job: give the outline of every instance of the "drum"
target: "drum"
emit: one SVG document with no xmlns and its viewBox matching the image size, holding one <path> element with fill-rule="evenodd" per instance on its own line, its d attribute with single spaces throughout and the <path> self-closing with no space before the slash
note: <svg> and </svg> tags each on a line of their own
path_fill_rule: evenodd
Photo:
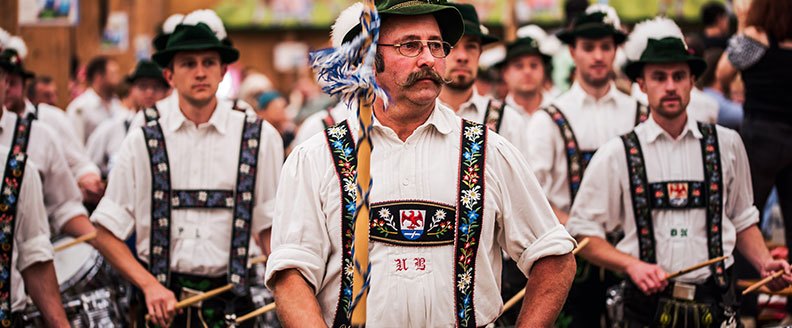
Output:
<svg viewBox="0 0 792 328">
<path fill-rule="evenodd" d="M 62 296 L 67 297 L 75 297 L 85 292 L 110 286 L 117 286 L 117 281 L 108 273 L 110 272 L 99 252 L 87 243 L 81 243 L 54 253 L 54 265 L 58 282 Z M 57 239 L 52 245 L 56 247 L 70 242 L 74 240 L 73 238 L 64 236 Z"/>
<path fill-rule="evenodd" d="M 265 287 L 263 282 L 266 272 L 266 268 L 265 264 L 262 263 L 251 266 L 249 273 L 254 279 L 254 283 L 250 288 L 251 297 L 257 309 L 273 302 L 274 302 L 274 296 L 272 292 Z M 280 328 L 281 326 L 279 322 L 275 310 L 256 317 L 256 328 Z"/>
</svg>

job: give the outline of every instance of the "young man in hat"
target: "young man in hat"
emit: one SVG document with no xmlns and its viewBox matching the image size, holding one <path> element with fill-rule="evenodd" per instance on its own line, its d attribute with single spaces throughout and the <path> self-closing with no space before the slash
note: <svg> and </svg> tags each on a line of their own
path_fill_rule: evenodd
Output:
<svg viewBox="0 0 792 328">
<path fill-rule="evenodd" d="M 551 62 L 552 58 L 541 51 L 538 41 L 530 37 L 522 37 L 506 45 L 507 50 L 505 59 L 497 64 L 501 71 L 505 83 L 508 89 L 508 93 L 505 99 L 506 104 L 517 109 L 524 119 L 527 126 L 533 114 L 538 110 L 550 104 L 551 99 L 545 96 L 544 87 L 549 77 L 549 73 L 552 69 Z M 526 127 L 522 126 L 523 134 Z"/>
<path fill-rule="evenodd" d="M 26 51 L 26 47 L 22 39 L 18 39 L 17 46 L 6 47 L 6 51 L 15 51 L 20 60 L 11 64 L 12 68 L 8 73 L 8 87 L 5 104 L 7 109 L 26 119 L 42 122 L 60 139 L 62 146 L 62 151 L 69 166 L 72 176 L 76 179 L 84 201 L 89 204 L 96 204 L 102 196 L 104 189 L 100 176 L 100 170 L 90 161 L 82 143 L 77 136 L 66 115 L 61 109 L 45 103 L 35 105 L 25 96 L 25 83 L 35 75 L 31 72 L 27 71 L 24 66 L 24 55 Z"/>
<path fill-rule="evenodd" d="M 508 253 L 529 278 L 520 325 L 526 328 L 551 325 L 566 295 L 575 267 L 571 252 L 575 245 L 555 218 L 520 152 L 499 135 L 489 132 L 485 125 L 463 120 L 436 100 L 442 88 L 447 54 L 463 34 L 464 24 L 458 10 L 439 1 L 427 2 L 390 0 L 376 2 L 382 21 L 375 64 L 376 81 L 388 92 L 391 102 L 386 110 L 381 99 L 375 102 L 372 141 L 371 173 L 373 180 L 369 255 L 372 278 L 367 301 L 367 326 L 478 327 L 495 321 L 503 309 L 499 286 L 502 249 Z M 280 319 L 285 326 L 349 326 L 352 296 L 351 226 L 354 215 L 356 158 L 352 153 L 358 124 L 353 118 L 332 127 L 295 148 L 285 165 L 278 194 L 266 283 L 274 291 Z M 349 40 L 359 32 L 358 27 L 346 36 Z"/>
<path fill-rule="evenodd" d="M 254 310 L 248 287 L 247 261 L 251 236 L 255 234 L 268 241 L 272 206 L 283 156 L 282 141 L 273 127 L 261 120 L 232 109 L 230 102 L 219 101 L 215 95 L 227 65 L 239 59 L 238 51 L 220 41 L 206 24 L 179 24 L 165 46 L 151 57 L 163 70 L 164 76 L 174 88 L 178 98 L 172 102 L 159 102 L 172 107 L 162 108 L 159 119 L 148 122 L 144 127 L 131 130 L 118 151 L 114 167 L 110 174 L 107 192 L 91 218 L 98 224 L 97 247 L 105 258 L 128 279 L 142 290 L 146 305 L 140 313 L 148 312 L 153 323 L 164 326 L 171 323 L 182 328 L 190 322 L 211 327 L 225 327 L 228 318 Z M 234 289 L 179 311 L 174 308 L 177 300 L 223 286 L 231 283 Z M 123 242 L 135 231 L 138 262 Z"/>
<path fill-rule="evenodd" d="M 622 323 L 627 327 L 661 326 L 665 327 L 720 326 L 723 321 L 736 326 L 735 318 L 737 302 L 731 270 L 733 257 L 668 280 L 665 275 L 723 255 L 729 256 L 737 248 L 764 277 L 783 269 L 784 274 L 767 285 L 774 290 L 788 286 L 792 280 L 792 274 L 786 261 L 771 258 L 757 225 L 759 212 L 753 205 L 750 172 L 745 150 L 739 136 L 734 130 L 692 120 L 686 110 L 696 78 L 706 67 L 704 61 L 688 53 L 680 29 L 669 19 L 658 18 L 636 25 L 626 46 L 628 61 L 625 72 L 648 95 L 652 116 L 632 132 L 609 141 L 598 150 L 584 179 L 567 228 L 574 236 L 591 238 L 589 246 L 581 251 L 582 256 L 596 264 L 626 274 L 629 278 L 623 289 L 624 303 Z M 605 240 L 606 233 L 617 228 L 624 228 L 625 237 L 614 246 Z"/>
<path fill-rule="evenodd" d="M 575 81 L 569 90 L 562 94 L 543 110 L 535 113 L 527 128 L 530 141 L 528 158 L 538 180 L 561 223 L 566 224 L 570 208 L 573 203 L 582 177 L 589 161 L 594 152 L 609 139 L 629 131 L 648 116 L 648 108 L 617 89 L 612 80 L 613 63 L 618 45 L 624 42 L 626 35 L 619 30 L 618 18 L 613 10 L 602 6 L 592 6 L 575 19 L 573 26 L 558 35 L 559 39 L 568 45 L 570 53 L 576 64 Z M 570 327 L 587 327 L 592 322 L 598 322 L 604 313 L 605 291 L 611 275 L 601 276 L 599 268 L 582 262 L 578 267 L 578 274 L 559 322 L 568 322 Z"/>
<path fill-rule="evenodd" d="M 115 160 L 115 154 L 119 149 L 130 128 L 131 122 L 135 115 L 140 109 L 153 107 L 156 102 L 165 98 L 170 88 L 168 82 L 163 76 L 162 71 L 154 62 L 147 60 L 140 60 L 133 73 L 125 78 L 129 91 L 126 99 L 121 99 L 125 111 L 119 113 L 111 119 L 100 124 L 89 138 L 85 146 L 91 159 L 101 170 L 102 176 L 106 178 Z"/>
<path fill-rule="evenodd" d="M 49 225 L 47 221 L 47 214 L 42 197 L 41 182 L 34 167 L 27 161 L 27 155 L 18 151 L 12 152 L 8 146 L 0 146 L 0 162 L 3 179 L 0 184 L 3 193 L 0 197 L 0 215 L 4 219 L 0 223 L 0 241 L 3 245 L 0 249 L 0 290 L 0 324 L 5 327 L 22 326 L 22 313 L 26 305 L 26 290 L 41 313 L 47 327 L 69 327 L 60 297 L 57 280 L 52 260 L 54 253 L 49 237 Z M 16 61 L 6 52 L 2 52 L 8 36 L 4 30 L 0 29 L 0 78 L 0 105 L 5 102 L 8 73 L 17 70 Z"/>
</svg>

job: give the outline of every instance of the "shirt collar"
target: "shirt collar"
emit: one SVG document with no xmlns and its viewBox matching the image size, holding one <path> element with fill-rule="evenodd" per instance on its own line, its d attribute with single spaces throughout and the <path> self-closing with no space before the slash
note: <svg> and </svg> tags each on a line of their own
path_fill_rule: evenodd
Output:
<svg viewBox="0 0 792 328">
<path fill-rule="evenodd" d="M 465 102 L 460 105 L 459 110 L 460 113 L 471 109 L 480 115 L 483 115 L 484 110 L 486 110 L 486 105 L 490 100 L 479 94 L 475 86 L 472 87 L 473 91 L 471 97 Z M 437 100 L 437 104 L 438 104 L 453 110 L 450 105 L 444 103 L 438 96 Z"/>
<path fill-rule="evenodd" d="M 609 90 L 603 97 L 598 100 L 588 94 L 580 85 L 576 80 L 570 88 L 570 92 L 572 92 L 580 102 L 582 104 L 593 104 L 609 102 L 616 102 L 616 94 L 618 91 L 614 82 L 609 82 Z"/>
<path fill-rule="evenodd" d="M 674 140 L 674 138 L 660 126 L 656 122 L 650 114 L 649 119 L 645 123 L 647 134 L 647 141 L 651 143 L 655 142 L 661 136 L 663 136 L 669 140 Z M 687 121 L 680 136 L 675 140 L 681 140 L 689 135 L 697 139 L 701 139 L 703 136 L 698 128 L 697 122 L 688 115 Z"/>
<path fill-rule="evenodd" d="M 457 123 L 457 117 L 453 111 L 447 106 L 442 104 L 438 101 L 435 101 L 435 106 L 427 120 L 414 131 L 419 131 L 429 127 L 433 127 L 442 134 L 448 134 L 452 132 Z M 375 128 L 386 130 L 390 130 L 391 129 L 381 124 L 375 115 L 372 125 Z M 355 128 L 356 131 L 358 127 L 358 120 L 356 116 L 353 116 L 350 120 L 350 122 L 354 122 Z"/>
<path fill-rule="evenodd" d="M 217 100 L 217 104 L 209 120 L 206 124 L 212 127 L 221 134 L 225 134 L 227 130 L 227 124 L 229 112 L 231 110 L 231 103 L 218 98 Z M 178 104 L 175 108 L 171 106 L 164 110 L 161 110 L 162 119 L 165 126 L 171 131 L 175 131 L 188 124 L 196 125 L 187 119 L 182 112 Z"/>
<path fill-rule="evenodd" d="M 2 115 L 0 118 L 0 133 L 4 132 L 7 126 L 9 131 L 13 132 L 14 126 L 16 123 L 17 115 L 9 110 L 4 106 L 0 105 L 1 107 Z"/>
</svg>

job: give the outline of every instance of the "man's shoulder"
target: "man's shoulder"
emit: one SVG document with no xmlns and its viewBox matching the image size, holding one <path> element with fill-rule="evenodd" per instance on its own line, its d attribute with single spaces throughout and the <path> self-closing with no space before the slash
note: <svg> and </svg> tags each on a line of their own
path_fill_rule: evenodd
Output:
<svg viewBox="0 0 792 328">
<path fill-rule="evenodd" d="M 67 107 L 67 112 L 72 112 L 78 110 L 84 110 L 94 104 L 100 102 L 100 100 L 97 95 L 89 90 L 87 90 L 76 97 L 71 101 Z"/>
</svg>

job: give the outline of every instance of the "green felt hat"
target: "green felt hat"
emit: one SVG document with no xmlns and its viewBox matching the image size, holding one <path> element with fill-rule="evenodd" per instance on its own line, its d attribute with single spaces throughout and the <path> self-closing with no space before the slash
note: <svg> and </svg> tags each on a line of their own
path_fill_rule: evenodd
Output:
<svg viewBox="0 0 792 328">
<path fill-rule="evenodd" d="M 626 75 L 634 82 L 637 77 L 641 76 L 644 64 L 649 63 L 663 63 L 686 62 L 690 65 L 691 74 L 698 77 L 704 72 L 707 66 L 706 62 L 702 59 L 689 53 L 685 44 L 681 39 L 674 37 L 666 37 L 661 39 L 655 39 L 649 38 L 645 49 L 638 60 L 630 61 L 626 64 L 624 70 Z"/>
<path fill-rule="evenodd" d="M 616 28 L 613 21 L 609 19 L 606 13 L 600 11 L 596 11 L 591 13 L 581 13 L 575 20 L 571 29 L 564 30 L 557 35 L 558 39 L 567 44 L 574 44 L 576 38 L 597 39 L 609 36 L 613 36 L 616 45 L 623 43 L 626 39 L 626 34 Z"/>
<path fill-rule="evenodd" d="M 167 44 L 164 49 L 159 50 L 152 56 L 152 60 L 161 67 L 167 67 L 176 53 L 184 51 L 205 50 L 216 50 L 220 54 L 221 60 L 225 65 L 236 61 L 239 57 L 239 51 L 220 41 L 212 30 L 205 23 L 199 23 L 195 25 L 187 25 L 181 24 L 177 26 L 172 34 L 167 38 Z"/>
<path fill-rule="evenodd" d="M 137 63 L 135 70 L 131 74 L 126 77 L 126 81 L 131 84 L 133 84 L 135 80 L 142 78 L 151 78 L 156 80 L 166 86 L 170 86 L 163 76 L 162 71 L 157 64 L 151 61 L 147 60 L 142 60 Z"/>
<path fill-rule="evenodd" d="M 414 16 L 428 14 L 432 14 L 435 18 L 440 28 L 443 41 L 455 45 L 464 33 L 465 27 L 461 14 L 457 9 L 447 4 L 446 0 L 376 0 L 376 9 L 381 18 L 393 15 L 408 16 Z M 350 41 L 362 31 L 359 23 L 347 33 L 344 38 L 344 42 Z"/>
<path fill-rule="evenodd" d="M 499 41 L 498 38 L 488 34 L 483 31 L 476 9 L 473 5 L 468 4 L 448 3 L 448 5 L 455 7 L 460 13 L 463 19 L 464 27 L 464 35 L 480 37 L 481 41 L 481 46 Z"/>
<path fill-rule="evenodd" d="M 24 64 L 22 58 L 19 54 L 16 49 L 11 48 L 7 48 L 0 52 L 0 66 L 5 69 L 8 74 L 17 74 L 23 77 L 24 80 L 29 79 L 35 77 L 35 74 L 29 71 L 24 68 Z"/>
<path fill-rule="evenodd" d="M 522 55 L 539 55 L 545 63 L 550 63 L 552 57 L 541 52 L 538 41 L 530 37 L 522 37 L 506 45 L 506 54 L 504 59 L 493 66 L 501 68 L 512 59 Z"/>
</svg>

